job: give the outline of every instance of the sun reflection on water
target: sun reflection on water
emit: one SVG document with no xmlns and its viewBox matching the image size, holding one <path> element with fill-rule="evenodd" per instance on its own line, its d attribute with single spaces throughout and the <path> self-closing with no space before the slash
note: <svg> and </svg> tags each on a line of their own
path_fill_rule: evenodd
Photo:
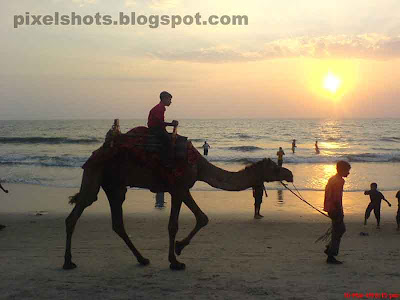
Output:
<svg viewBox="0 0 400 300">
<path fill-rule="evenodd" d="M 336 169 L 335 165 L 331 164 L 325 164 L 327 165 L 322 165 L 318 166 L 322 169 L 318 170 L 321 172 L 318 172 L 319 176 L 313 178 L 310 183 L 312 188 L 321 189 L 323 190 L 327 183 L 330 177 L 336 174 Z"/>
</svg>

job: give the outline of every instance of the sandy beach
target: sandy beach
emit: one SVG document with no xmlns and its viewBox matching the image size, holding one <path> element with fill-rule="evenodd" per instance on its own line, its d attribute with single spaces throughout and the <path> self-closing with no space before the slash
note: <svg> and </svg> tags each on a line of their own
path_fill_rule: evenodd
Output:
<svg viewBox="0 0 400 300">
<path fill-rule="evenodd" d="M 310 209 L 287 192 L 283 193 L 284 205 L 278 205 L 276 194 L 271 191 L 269 198 L 265 199 L 261 211 L 265 217 L 261 220 L 253 220 L 253 204 L 250 191 L 238 192 L 194 192 L 194 197 L 210 219 L 209 225 L 202 229 L 178 259 L 188 265 L 185 271 L 170 271 L 168 260 L 168 235 L 169 197 L 165 209 L 154 209 L 154 197 L 150 192 L 139 190 L 129 190 L 124 208 L 126 229 L 134 244 L 151 262 L 149 266 L 141 267 L 121 239 L 112 231 L 107 202 L 102 191 L 98 201 L 86 210 L 77 225 L 72 244 L 73 261 L 78 265 L 77 269 L 69 271 L 62 270 L 65 239 L 64 221 L 71 208 L 67 203 L 67 197 L 77 190 L 24 185 L 9 185 L 10 194 L 2 197 L 2 207 L 13 211 L 1 210 L 0 223 L 8 226 L 0 232 L 0 281 L 1 299 L 189 299 L 344 299 L 346 293 L 400 293 L 400 256 L 399 251 L 400 233 L 395 230 L 395 205 L 390 209 L 383 208 L 382 230 L 375 229 L 375 219 L 371 217 L 367 227 L 363 226 L 360 210 L 366 202 L 361 193 L 345 193 L 344 198 L 354 210 L 345 217 L 347 231 L 342 241 L 340 257 L 345 263 L 341 266 L 326 265 L 323 252 L 324 243 L 313 243 L 329 226 L 329 220 Z M 185 237 L 194 224 L 194 218 L 187 209 L 182 208 L 178 238 Z M 311 202 L 318 203 L 323 195 L 319 192 L 307 192 L 302 195 Z M 354 209 L 351 199 L 363 199 L 363 203 Z M 393 199 L 392 193 L 385 193 L 388 199 Z M 359 232 L 367 232 L 369 236 L 361 236 Z"/>
</svg>

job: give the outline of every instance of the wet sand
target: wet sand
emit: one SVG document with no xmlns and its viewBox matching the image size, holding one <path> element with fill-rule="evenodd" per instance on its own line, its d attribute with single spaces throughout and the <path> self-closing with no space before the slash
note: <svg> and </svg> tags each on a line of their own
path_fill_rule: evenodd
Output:
<svg viewBox="0 0 400 300">
<path fill-rule="evenodd" d="M 201 230 L 178 259 L 187 265 L 186 271 L 170 271 L 168 260 L 168 236 L 169 196 L 164 210 L 154 208 L 154 196 L 147 191 L 129 190 L 124 208 L 126 229 L 134 244 L 151 262 L 149 266 L 141 267 L 123 242 L 112 230 L 108 204 L 104 197 L 104 193 L 100 193 L 99 200 L 86 210 L 77 225 L 72 244 L 73 261 L 78 265 L 77 269 L 66 271 L 62 270 L 65 243 L 65 230 L 64 221 L 72 207 L 67 204 L 67 196 L 74 194 L 76 190 L 23 185 L 7 185 L 10 195 L 1 195 L 0 223 L 8 226 L 0 232 L 0 299 L 189 299 L 344 299 L 344 293 L 400 293 L 400 233 L 396 231 L 394 215 L 398 208 L 391 193 L 383 193 L 395 205 L 390 209 L 383 205 L 381 230 L 376 229 L 373 214 L 367 227 L 362 226 L 363 209 L 369 201 L 358 193 L 345 193 L 344 197 L 350 209 L 345 218 L 347 231 L 343 238 L 339 258 L 345 262 L 340 266 L 326 265 L 323 251 L 324 243 L 313 243 L 329 226 L 329 220 L 310 209 L 285 191 L 279 201 L 277 191 L 269 191 L 269 198 L 264 200 L 261 212 L 265 217 L 260 220 L 253 220 L 253 202 L 250 191 L 238 192 L 194 192 L 193 196 L 210 219 L 209 225 Z M 186 236 L 194 225 L 194 218 L 187 209 L 182 208 L 178 240 Z M 307 192 L 302 195 L 312 203 L 320 203 L 323 192 Z M 369 236 L 361 236 L 359 232 L 367 232 Z"/>
</svg>

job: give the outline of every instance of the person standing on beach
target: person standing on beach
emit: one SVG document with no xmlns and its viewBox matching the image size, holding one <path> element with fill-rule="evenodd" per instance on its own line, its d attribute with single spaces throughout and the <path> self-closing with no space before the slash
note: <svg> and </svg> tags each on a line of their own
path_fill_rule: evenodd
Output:
<svg viewBox="0 0 400 300">
<path fill-rule="evenodd" d="M 367 221 L 370 216 L 372 210 L 374 210 L 374 212 L 377 222 L 377 229 L 381 228 L 380 227 L 380 216 L 381 204 L 381 200 L 384 200 L 391 208 L 391 204 L 387 201 L 382 193 L 377 190 L 377 183 L 371 183 L 370 187 L 371 189 L 367 191 L 364 192 L 364 195 L 369 195 L 370 197 L 370 202 L 365 212 L 364 226 L 365 225 L 367 225 Z"/>
<path fill-rule="evenodd" d="M 165 207 L 164 194 L 163 192 L 158 192 L 160 193 L 156 193 L 155 200 L 156 200 L 155 207 L 158 208 L 163 208 Z"/>
<path fill-rule="evenodd" d="M 4 191 L 2 192 L 8 193 L 8 189 L 7 191 L 1 184 L 1 181 L 0 184 L 0 189 Z M 4 229 L 6 226 L 1 224 L 0 225 L 0 230 Z"/>
<path fill-rule="evenodd" d="M 208 154 L 209 148 L 211 148 L 209 144 L 208 145 L 207 141 L 205 141 L 202 147 L 204 152 L 204 154 L 203 152 L 204 156 L 207 156 Z"/>
<path fill-rule="evenodd" d="M 295 152 L 295 148 L 297 147 L 296 144 L 296 139 L 293 139 L 292 144 L 292 149 L 293 155 Z"/>
<path fill-rule="evenodd" d="M 150 110 L 148 118 L 148 126 L 150 133 L 158 137 L 163 146 L 163 149 L 161 153 L 161 158 L 164 163 L 168 168 L 173 166 L 173 148 L 172 142 L 166 129 L 166 126 L 172 126 L 177 127 L 179 123 L 175 119 L 170 123 L 165 122 L 164 114 L 168 105 L 169 107 L 172 102 L 172 95 L 166 91 L 160 92 L 160 102 Z"/>
<path fill-rule="evenodd" d="M 318 141 L 316 140 L 315 144 L 315 148 L 316 154 L 320 154 L 320 151 L 318 145 Z"/>
<path fill-rule="evenodd" d="M 260 214 L 260 211 L 262 200 L 263 195 L 264 187 L 263 185 L 258 185 L 254 187 L 252 187 L 253 195 L 255 201 L 254 205 L 255 209 L 254 215 L 254 219 L 260 219 L 264 217 Z"/>
<path fill-rule="evenodd" d="M 343 194 L 343 189 L 345 181 L 343 178 L 347 177 L 350 173 L 351 166 L 348 162 L 344 161 L 338 161 L 336 166 L 337 174 L 333 176 L 329 179 L 327 184 L 325 188 L 324 209 L 328 214 L 331 219 L 332 223 L 332 234 L 330 243 L 326 247 L 324 253 L 328 256 L 327 261 L 328 264 L 342 264 L 341 261 L 336 260 L 335 256 L 337 256 L 339 252 L 340 242 L 342 237 L 346 230 L 344 222 L 344 214 L 342 202 Z"/>
<path fill-rule="evenodd" d="M 399 190 L 396 195 L 396 197 L 398 200 L 398 209 L 396 217 L 397 227 L 397 231 L 400 231 L 400 190 Z"/>
<path fill-rule="evenodd" d="M 285 155 L 284 151 L 283 151 L 282 147 L 279 147 L 279 149 L 277 153 L 278 158 L 277 163 L 278 161 L 278 166 L 280 166 L 281 167 L 283 163 L 283 155 Z"/>
</svg>

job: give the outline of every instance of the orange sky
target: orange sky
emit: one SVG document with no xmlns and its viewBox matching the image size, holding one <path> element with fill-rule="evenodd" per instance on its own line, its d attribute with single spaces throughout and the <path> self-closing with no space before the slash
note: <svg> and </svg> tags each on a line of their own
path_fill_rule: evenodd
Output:
<svg viewBox="0 0 400 300">
<path fill-rule="evenodd" d="M 4 43 L 0 50 L 2 60 L 0 94 L 2 105 L 0 119 L 115 118 L 146 118 L 149 110 L 158 100 L 159 91 L 167 90 L 173 94 L 173 102 L 167 112 L 167 118 L 257 118 L 398 117 L 400 109 L 400 90 L 398 82 L 400 66 L 400 20 L 397 15 L 400 10 L 400 2 L 396 0 L 369 3 L 359 0 L 330 2 L 310 0 L 293 5 L 293 1 L 265 1 L 257 0 L 247 3 L 240 1 L 182 1 L 178 0 L 116 1 L 82 0 L 25 0 L 16 2 L 2 1 L 0 5 L 0 30 Z M 187 26 L 150 28 L 145 26 L 22 26 L 17 29 L 12 28 L 14 15 L 29 13 L 40 14 L 69 13 L 73 11 L 82 15 L 93 15 L 98 12 L 115 16 L 122 11 L 126 13 L 133 11 L 143 15 L 160 14 L 193 15 L 198 12 L 205 17 L 211 15 L 247 15 L 250 23 L 246 26 Z M 335 93 L 324 88 L 324 79 L 331 72 L 341 83 Z"/>
</svg>

